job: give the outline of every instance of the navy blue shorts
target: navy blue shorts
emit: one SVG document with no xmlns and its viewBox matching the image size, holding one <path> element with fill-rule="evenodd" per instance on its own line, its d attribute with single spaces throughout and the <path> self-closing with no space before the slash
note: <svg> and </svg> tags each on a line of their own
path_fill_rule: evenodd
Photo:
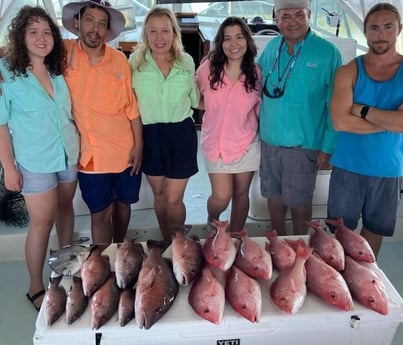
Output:
<svg viewBox="0 0 403 345">
<path fill-rule="evenodd" d="M 132 176 L 130 174 L 132 168 L 130 167 L 120 173 L 90 173 L 78 172 L 78 179 L 82 197 L 89 209 L 91 213 L 100 212 L 109 206 L 112 202 L 117 201 L 128 204 L 136 203 L 139 199 L 139 194 L 141 183 L 141 172 Z"/>
<path fill-rule="evenodd" d="M 197 135 L 195 125 L 191 118 L 188 118 L 183 121 L 178 123 L 162 123 L 143 125 L 143 140 L 144 144 L 143 155 L 142 170 L 146 175 L 155 176 L 163 176 L 174 179 L 185 179 L 190 177 L 198 172 L 197 157 Z"/>
<path fill-rule="evenodd" d="M 354 173 L 335 167 L 334 167 L 331 174 L 329 185 L 328 210 L 328 218 L 331 219 L 343 218 L 345 226 L 352 230 L 355 230 L 361 216 L 363 226 L 370 231 L 375 234 L 383 236 L 392 236 L 395 228 L 398 203 L 399 193 L 399 178 L 385 178 L 366 176 Z"/>
</svg>

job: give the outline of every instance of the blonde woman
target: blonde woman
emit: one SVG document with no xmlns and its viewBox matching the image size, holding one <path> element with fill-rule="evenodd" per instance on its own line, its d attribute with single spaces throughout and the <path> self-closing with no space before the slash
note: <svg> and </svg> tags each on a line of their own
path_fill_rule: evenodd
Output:
<svg viewBox="0 0 403 345">
<path fill-rule="evenodd" d="M 164 240 L 171 241 L 170 226 L 174 224 L 184 224 L 186 216 L 186 210 L 183 200 L 185 189 L 189 178 L 198 172 L 197 161 L 197 138 L 195 126 L 192 117 L 193 112 L 192 107 L 197 107 L 199 102 L 198 89 L 195 80 L 195 66 L 192 57 L 183 51 L 180 30 L 174 14 L 167 8 L 154 7 L 146 16 L 139 46 L 129 59 L 132 69 L 132 84 L 138 99 L 139 108 L 143 124 L 144 147 L 142 168 L 153 191 L 155 212 Z"/>
</svg>

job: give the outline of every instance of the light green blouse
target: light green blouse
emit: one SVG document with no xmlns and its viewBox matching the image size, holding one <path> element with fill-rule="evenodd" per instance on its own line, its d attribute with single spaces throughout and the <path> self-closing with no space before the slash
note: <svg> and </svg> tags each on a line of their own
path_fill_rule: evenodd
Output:
<svg viewBox="0 0 403 345">
<path fill-rule="evenodd" d="M 146 54 L 146 60 L 139 70 L 137 68 L 137 61 L 136 52 L 131 55 L 129 61 L 132 68 L 132 85 L 135 91 L 138 101 L 142 121 L 143 125 L 159 123 L 171 123 L 180 122 L 193 115 L 193 111 L 190 107 L 197 107 L 199 103 L 199 93 L 195 79 L 195 66 L 192 57 L 185 52 L 181 61 L 176 60 L 169 74 L 166 79 L 152 57 L 151 53 L 149 50 Z"/>
</svg>

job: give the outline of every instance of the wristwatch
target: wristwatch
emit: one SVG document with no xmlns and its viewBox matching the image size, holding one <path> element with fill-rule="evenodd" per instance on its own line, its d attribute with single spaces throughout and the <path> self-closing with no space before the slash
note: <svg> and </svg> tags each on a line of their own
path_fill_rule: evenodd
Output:
<svg viewBox="0 0 403 345">
<path fill-rule="evenodd" d="M 360 115 L 362 119 L 366 119 L 366 117 L 368 113 L 370 107 L 366 105 L 365 105 L 361 108 L 360 113 Z"/>
</svg>

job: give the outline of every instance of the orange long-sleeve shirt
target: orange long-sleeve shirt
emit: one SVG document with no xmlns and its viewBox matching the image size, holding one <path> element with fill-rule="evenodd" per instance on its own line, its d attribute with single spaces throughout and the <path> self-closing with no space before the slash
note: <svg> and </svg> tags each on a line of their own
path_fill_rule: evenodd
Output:
<svg viewBox="0 0 403 345">
<path fill-rule="evenodd" d="M 72 100 L 72 110 L 80 135 L 80 170 L 91 172 L 106 173 L 121 172 L 129 166 L 129 154 L 134 144 L 134 137 L 131 125 L 131 120 L 138 118 L 139 114 L 136 97 L 133 92 L 131 84 L 131 69 L 124 54 L 105 44 L 105 53 L 99 64 L 91 65 L 87 55 L 78 40 L 65 40 L 67 51 L 67 70 L 65 76 Z"/>
</svg>

